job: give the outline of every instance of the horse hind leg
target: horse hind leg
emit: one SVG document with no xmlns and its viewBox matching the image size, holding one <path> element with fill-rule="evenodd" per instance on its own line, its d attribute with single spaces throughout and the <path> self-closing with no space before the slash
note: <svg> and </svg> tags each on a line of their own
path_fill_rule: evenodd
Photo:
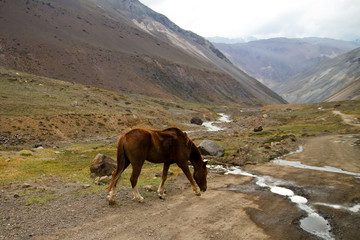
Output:
<svg viewBox="0 0 360 240">
<path fill-rule="evenodd" d="M 162 175 L 162 179 L 161 184 L 160 183 L 157 193 L 158 191 L 158 195 L 160 199 L 165 199 L 164 188 L 164 184 L 167 178 L 168 171 L 170 164 L 166 163 L 164 163 L 163 171 Z"/>
<path fill-rule="evenodd" d="M 112 179 L 110 184 L 108 188 L 109 192 L 109 194 L 106 199 L 109 203 L 109 205 L 114 205 L 116 204 L 116 200 L 115 202 L 114 198 L 116 194 L 116 186 L 119 179 L 123 171 L 129 166 L 130 162 L 126 159 L 124 165 L 122 169 L 120 168 L 115 169 L 112 175 Z"/>
<path fill-rule="evenodd" d="M 143 163 L 142 164 L 136 165 L 134 166 L 133 164 L 132 176 L 131 174 L 130 180 L 132 187 L 134 198 L 136 200 L 141 203 L 145 202 L 144 201 L 144 199 L 139 192 L 137 186 L 136 187 L 138 179 L 138 178 L 141 172 L 141 170 Z"/>
</svg>

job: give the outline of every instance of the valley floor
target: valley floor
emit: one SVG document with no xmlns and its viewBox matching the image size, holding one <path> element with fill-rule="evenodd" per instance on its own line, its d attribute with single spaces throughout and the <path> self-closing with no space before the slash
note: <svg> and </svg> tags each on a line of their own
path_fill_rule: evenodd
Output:
<svg viewBox="0 0 360 240">
<path fill-rule="evenodd" d="M 42 204 L 27 205 L 14 199 L 14 192 L 19 191 L 20 186 L 10 185 L 1 188 L 0 214 L 1 218 L 1 232 L 0 239 L 197 239 L 322 239 L 317 236 L 301 229 L 300 222 L 308 215 L 285 196 L 272 193 L 268 188 L 257 186 L 254 177 L 237 175 L 225 175 L 210 171 L 208 178 L 208 190 L 199 197 L 193 193 L 188 182 L 183 174 L 165 184 L 168 192 L 166 200 L 161 200 L 156 197 L 156 193 L 142 191 L 146 201 L 142 204 L 132 201 L 131 187 L 120 187 L 116 199 L 121 205 L 109 206 L 105 200 L 106 190 L 97 193 L 79 194 L 79 187 L 76 182 L 63 185 L 54 178 L 46 188 L 64 192 L 59 198 Z M 349 208 L 360 204 L 360 191 L 359 176 L 290 167 L 269 162 L 264 164 L 247 165 L 242 169 L 255 175 L 278 180 L 279 186 L 283 186 L 308 199 L 307 205 L 329 222 L 330 235 L 324 239 L 357 239 L 359 233 L 360 217 L 359 209 L 350 212 Z M 304 151 L 287 156 L 284 160 L 299 161 L 304 164 L 314 166 L 329 166 L 360 174 L 360 147 L 353 144 L 357 139 L 350 136 L 329 135 L 308 138 L 303 147 Z"/>
</svg>

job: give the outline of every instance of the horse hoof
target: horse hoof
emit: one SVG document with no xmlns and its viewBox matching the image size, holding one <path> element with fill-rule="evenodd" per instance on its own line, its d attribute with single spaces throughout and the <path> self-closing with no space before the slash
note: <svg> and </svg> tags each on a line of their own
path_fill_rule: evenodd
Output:
<svg viewBox="0 0 360 240">
<path fill-rule="evenodd" d="M 161 200 L 165 200 L 165 196 L 161 195 L 159 195 L 159 197 Z"/>
<path fill-rule="evenodd" d="M 143 199 L 138 200 L 139 203 L 144 203 L 146 201 Z"/>
<path fill-rule="evenodd" d="M 201 196 L 201 193 L 196 193 L 196 196 Z"/>
<path fill-rule="evenodd" d="M 111 205 L 116 205 L 116 201 L 114 200 L 108 200 L 110 206 Z"/>
</svg>

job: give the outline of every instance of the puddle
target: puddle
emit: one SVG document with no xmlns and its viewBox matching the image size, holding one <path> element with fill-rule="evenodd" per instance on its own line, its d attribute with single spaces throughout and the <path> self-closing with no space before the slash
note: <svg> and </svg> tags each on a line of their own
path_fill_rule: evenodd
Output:
<svg viewBox="0 0 360 240">
<path fill-rule="evenodd" d="M 306 217 L 300 220 L 300 227 L 304 230 L 319 237 L 323 239 L 329 240 L 334 238 L 331 234 L 331 227 L 328 221 L 325 219 L 309 206 L 308 205 L 308 200 L 304 197 L 296 194 L 290 189 L 283 187 L 285 185 L 294 185 L 290 182 L 286 182 L 282 180 L 274 178 L 270 176 L 261 176 L 257 175 L 244 171 L 238 167 L 234 167 L 226 168 L 222 166 L 216 165 L 210 165 L 209 169 L 226 174 L 230 174 L 246 176 L 253 177 L 256 181 L 256 185 L 261 187 L 270 189 L 272 193 L 288 197 L 290 201 L 296 204 L 299 208 L 307 213 Z M 240 188 L 231 187 L 229 188 L 220 190 L 240 190 Z"/>
<path fill-rule="evenodd" d="M 331 234 L 331 227 L 328 221 L 326 220 L 312 209 L 308 206 L 304 204 L 298 204 L 299 208 L 307 212 L 308 216 L 300 220 L 300 227 L 304 230 L 319 237 L 323 239 L 334 239 Z"/>
</svg>

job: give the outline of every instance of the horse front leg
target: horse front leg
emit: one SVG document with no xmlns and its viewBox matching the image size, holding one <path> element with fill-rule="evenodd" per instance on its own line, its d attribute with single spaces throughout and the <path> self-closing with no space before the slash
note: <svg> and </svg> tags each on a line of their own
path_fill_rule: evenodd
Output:
<svg viewBox="0 0 360 240">
<path fill-rule="evenodd" d="M 162 174 L 162 178 L 161 185 L 160 183 L 157 193 L 158 191 L 158 195 L 160 199 L 165 199 L 164 188 L 164 184 L 167 178 L 167 176 L 170 164 L 168 163 L 164 163 L 164 165 Z"/>
<path fill-rule="evenodd" d="M 187 164 L 181 165 L 178 164 L 178 165 L 182 170 L 190 182 L 191 185 L 193 190 L 197 196 L 201 196 L 200 190 L 198 188 L 195 182 Z"/>
</svg>

